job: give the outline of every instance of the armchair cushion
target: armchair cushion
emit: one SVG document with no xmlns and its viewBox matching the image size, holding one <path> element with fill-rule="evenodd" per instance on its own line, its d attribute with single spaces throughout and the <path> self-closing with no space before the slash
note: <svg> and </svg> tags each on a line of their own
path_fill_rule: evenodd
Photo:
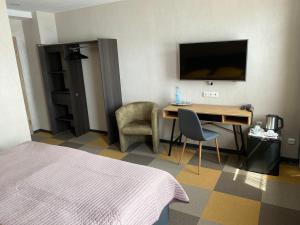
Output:
<svg viewBox="0 0 300 225">
<path fill-rule="evenodd" d="M 128 135 L 152 135 L 152 132 L 151 121 L 147 120 L 135 120 L 125 125 L 122 129 L 122 133 Z"/>
</svg>

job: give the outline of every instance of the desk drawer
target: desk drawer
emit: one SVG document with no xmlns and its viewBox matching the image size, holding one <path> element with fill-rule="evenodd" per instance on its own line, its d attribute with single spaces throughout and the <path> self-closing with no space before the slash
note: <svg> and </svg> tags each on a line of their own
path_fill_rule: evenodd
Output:
<svg viewBox="0 0 300 225">
<path fill-rule="evenodd" d="M 249 121 L 249 117 L 233 116 L 224 116 L 223 121 L 223 123 L 227 124 L 240 125 L 251 125 L 251 121 Z"/>
</svg>

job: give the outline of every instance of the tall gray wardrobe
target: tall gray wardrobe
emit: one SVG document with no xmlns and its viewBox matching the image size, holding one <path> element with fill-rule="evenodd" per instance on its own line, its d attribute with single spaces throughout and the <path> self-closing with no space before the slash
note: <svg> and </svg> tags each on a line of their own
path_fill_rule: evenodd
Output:
<svg viewBox="0 0 300 225">
<path fill-rule="evenodd" d="M 83 135 L 90 130 L 84 81 L 81 60 L 89 57 L 81 54 L 80 48 L 99 48 L 100 75 L 102 81 L 99 87 L 103 91 L 105 115 L 109 145 L 118 141 L 118 130 L 115 115 L 115 111 L 122 106 L 122 98 L 120 80 L 118 54 L 117 39 L 100 39 L 90 41 L 54 44 L 48 45 L 38 45 L 40 59 L 44 83 L 44 86 L 52 132 L 55 134 L 68 130 L 70 130 L 77 136 Z"/>
</svg>

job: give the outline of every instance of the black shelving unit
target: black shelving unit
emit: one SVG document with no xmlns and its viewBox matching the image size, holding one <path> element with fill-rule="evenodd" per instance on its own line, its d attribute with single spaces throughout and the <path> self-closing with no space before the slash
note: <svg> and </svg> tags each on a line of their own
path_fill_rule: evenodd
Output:
<svg viewBox="0 0 300 225">
<path fill-rule="evenodd" d="M 110 144 L 114 143 L 118 141 L 118 129 L 115 115 L 115 111 L 122 106 L 122 100 L 119 67 L 117 41 L 116 39 L 100 39 L 90 41 L 67 43 L 48 45 L 38 45 L 40 59 L 44 81 L 44 86 L 48 108 L 52 132 L 55 134 L 69 129 L 73 131 L 77 137 L 89 131 L 89 124 L 87 107 L 84 83 L 81 60 L 88 58 L 81 54 L 80 50 L 83 46 L 88 47 L 98 48 L 99 54 L 99 58 L 100 74 L 102 82 L 100 88 L 104 97 L 104 106 L 106 122 L 107 126 L 108 140 Z"/>
<path fill-rule="evenodd" d="M 44 85 L 47 98 L 47 102 L 52 131 L 55 134 L 67 130 L 72 130 L 77 137 L 89 131 L 89 124 L 87 107 L 84 84 L 82 69 L 81 60 L 71 60 L 67 58 L 70 53 L 70 47 L 77 47 L 80 45 L 49 45 L 39 46 L 39 50 L 43 73 L 44 79 Z"/>
</svg>

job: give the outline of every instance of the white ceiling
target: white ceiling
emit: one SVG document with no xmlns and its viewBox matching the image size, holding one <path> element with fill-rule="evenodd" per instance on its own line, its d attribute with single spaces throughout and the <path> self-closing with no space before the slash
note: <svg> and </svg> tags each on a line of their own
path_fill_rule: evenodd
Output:
<svg viewBox="0 0 300 225">
<path fill-rule="evenodd" d="M 7 8 L 12 9 L 30 11 L 39 11 L 54 12 L 58 12 L 72 10 L 96 5 L 109 3 L 114 2 L 121 1 L 123 0 L 6 0 L 7 4 Z"/>
</svg>

